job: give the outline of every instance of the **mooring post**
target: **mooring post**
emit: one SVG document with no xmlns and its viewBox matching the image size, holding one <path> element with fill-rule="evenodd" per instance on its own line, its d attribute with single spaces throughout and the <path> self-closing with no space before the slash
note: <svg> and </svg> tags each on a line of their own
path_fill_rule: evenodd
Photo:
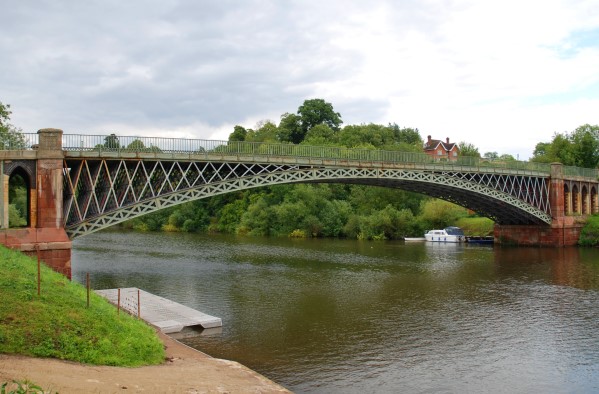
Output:
<svg viewBox="0 0 599 394">
<path fill-rule="evenodd" d="M 40 255 L 39 244 L 36 244 L 35 246 L 37 257 L 37 291 L 39 297 L 41 293 L 41 268 Z"/>
<path fill-rule="evenodd" d="M 89 308 L 90 304 L 90 277 L 89 273 L 90 272 L 86 273 L 86 279 L 87 297 L 87 308 Z"/>
</svg>

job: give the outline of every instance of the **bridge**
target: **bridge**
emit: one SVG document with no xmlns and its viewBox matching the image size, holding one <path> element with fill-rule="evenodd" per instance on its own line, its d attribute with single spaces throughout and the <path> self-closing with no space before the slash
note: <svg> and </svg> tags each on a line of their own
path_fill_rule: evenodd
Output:
<svg viewBox="0 0 599 394">
<path fill-rule="evenodd" d="M 4 175 L 0 187 L 0 242 L 28 253 L 39 253 L 48 264 L 70 276 L 70 240 L 145 214 L 187 202 L 235 191 L 276 184 L 333 182 L 381 186 L 417 192 L 458 204 L 494 220 L 496 242 L 529 245 L 575 245 L 586 215 L 599 213 L 599 171 L 553 164 L 489 161 L 464 156 L 455 162 L 435 161 L 427 154 L 296 145 L 148 137 L 69 135 L 57 129 L 43 129 L 37 133 L 25 134 L 18 144 L 0 149 L 0 173 Z M 27 184 L 27 227 L 18 229 L 8 228 L 10 180 L 18 174 Z"/>
</svg>

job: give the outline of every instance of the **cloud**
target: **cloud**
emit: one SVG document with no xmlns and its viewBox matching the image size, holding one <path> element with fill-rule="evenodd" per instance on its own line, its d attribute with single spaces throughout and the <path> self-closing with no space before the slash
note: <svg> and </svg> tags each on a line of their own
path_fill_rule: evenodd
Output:
<svg viewBox="0 0 599 394">
<path fill-rule="evenodd" d="M 110 1 L 68 2 L 59 0 L 36 3 L 16 2 L 0 14 L 0 71 L 1 101 L 13 105 L 13 123 L 30 132 L 43 127 L 59 127 L 68 132 L 102 133 L 108 130 L 129 130 L 136 133 L 171 133 L 201 138 L 226 138 L 236 123 L 252 128 L 262 118 L 277 121 L 283 112 L 295 112 L 305 99 L 319 97 L 331 102 L 344 118 L 344 124 L 393 122 L 420 129 L 421 134 L 472 142 L 482 150 L 530 156 L 536 142 L 549 140 L 554 131 L 572 130 L 582 123 L 599 124 L 599 67 L 599 16 L 592 1 L 473 1 L 469 0 L 387 1 L 265 1 Z"/>
</svg>

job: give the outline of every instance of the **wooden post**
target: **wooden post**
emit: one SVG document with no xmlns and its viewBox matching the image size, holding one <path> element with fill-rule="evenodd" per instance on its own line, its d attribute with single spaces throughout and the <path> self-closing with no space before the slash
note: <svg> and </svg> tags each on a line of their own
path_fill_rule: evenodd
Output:
<svg viewBox="0 0 599 394">
<path fill-rule="evenodd" d="M 40 258 L 39 244 L 35 245 L 37 257 L 37 291 L 39 297 L 41 293 L 41 269 Z"/>
<path fill-rule="evenodd" d="M 90 272 L 86 273 L 86 279 L 87 297 L 87 308 L 89 308 L 90 304 L 90 277 L 89 273 Z"/>
<path fill-rule="evenodd" d="M 120 315 L 120 304 L 121 294 L 121 290 L 119 287 L 117 293 L 118 293 L 117 302 L 117 315 Z"/>
</svg>

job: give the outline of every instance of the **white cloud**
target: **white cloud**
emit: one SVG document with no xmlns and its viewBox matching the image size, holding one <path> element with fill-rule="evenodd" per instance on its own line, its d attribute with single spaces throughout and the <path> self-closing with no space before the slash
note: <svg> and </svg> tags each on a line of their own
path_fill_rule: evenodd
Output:
<svg viewBox="0 0 599 394">
<path fill-rule="evenodd" d="M 481 152 L 494 151 L 529 157 L 537 142 L 550 140 L 555 131 L 570 131 L 584 123 L 599 124 L 599 41 L 599 10 L 595 0 L 500 1 L 352 1 L 242 2 L 78 2 L 57 1 L 41 4 L 16 3 L 0 15 L 0 50 L 4 57 L 0 65 L 1 102 L 13 104 L 13 123 L 28 132 L 45 127 L 60 127 L 69 132 L 99 132 L 118 130 L 225 140 L 235 124 L 252 127 L 262 119 L 278 120 L 282 112 L 294 112 L 306 98 L 321 97 L 334 104 L 346 123 L 390 123 L 419 128 L 422 134 L 467 141 L 479 146 Z"/>
</svg>

